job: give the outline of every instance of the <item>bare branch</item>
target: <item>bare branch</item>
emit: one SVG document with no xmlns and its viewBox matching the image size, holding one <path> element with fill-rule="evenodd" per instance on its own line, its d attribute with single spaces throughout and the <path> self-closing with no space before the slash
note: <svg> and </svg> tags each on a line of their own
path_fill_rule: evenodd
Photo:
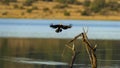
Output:
<svg viewBox="0 0 120 68">
<path fill-rule="evenodd" d="M 71 40 L 66 44 L 69 44 L 73 42 L 81 36 L 81 34 L 80 34 L 76 36 Z"/>
<path fill-rule="evenodd" d="M 73 53 L 72 60 L 70 66 L 70 68 L 73 68 L 74 60 L 75 62 L 76 56 L 81 52 L 77 52 L 75 48 L 74 41 L 80 37 L 83 37 L 81 38 L 85 45 L 86 50 L 89 56 L 90 61 L 91 63 L 91 67 L 93 68 L 97 68 L 97 60 L 95 52 L 97 47 L 97 45 L 94 45 L 94 47 L 91 45 L 88 39 L 87 35 L 88 29 L 86 32 L 84 28 L 83 27 L 83 33 L 80 33 L 80 34 L 76 36 L 65 45 L 67 48 L 71 49 Z M 70 44 L 73 43 L 73 44 L 71 47 Z"/>
<path fill-rule="evenodd" d="M 87 37 L 86 33 L 84 33 L 82 35 L 83 37 L 83 41 L 86 46 L 86 49 L 89 56 L 89 60 L 90 58 L 92 68 L 97 68 L 97 59 L 95 53 L 95 52 L 97 45 L 94 46 L 94 49 L 89 42 L 88 38 Z"/>
<path fill-rule="evenodd" d="M 86 33 L 87 35 L 88 31 L 88 27 L 86 27 L 86 31 L 85 32 L 85 27 L 83 27 L 83 33 Z"/>
</svg>

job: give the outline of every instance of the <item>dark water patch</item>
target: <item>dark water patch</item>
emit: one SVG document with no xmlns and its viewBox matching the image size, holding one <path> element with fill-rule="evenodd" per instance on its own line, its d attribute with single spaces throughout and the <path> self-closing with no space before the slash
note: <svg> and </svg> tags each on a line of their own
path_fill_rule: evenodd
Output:
<svg viewBox="0 0 120 68">
<path fill-rule="evenodd" d="M 1 66 L 0 68 L 17 68 L 15 67 L 24 68 L 64 68 L 68 67 L 69 62 L 70 64 L 72 54 L 70 50 L 67 48 L 66 48 L 64 56 L 62 56 L 63 49 L 65 48 L 65 44 L 72 39 L 66 39 L 48 38 L 49 39 L 41 38 L 0 38 L 0 66 Z M 105 67 L 114 68 L 119 68 L 120 66 L 120 56 L 119 51 L 120 51 L 119 47 L 120 45 L 119 40 L 90 40 L 90 41 L 93 45 L 97 44 L 98 45 L 96 53 L 98 61 L 98 68 L 107 68 Z M 74 65 L 75 67 L 76 68 L 82 68 L 87 67 L 85 68 L 90 68 L 90 64 L 89 59 L 83 44 L 82 45 L 82 41 L 78 39 L 75 44 L 77 48 L 81 53 L 80 54 L 77 58 Z"/>
</svg>

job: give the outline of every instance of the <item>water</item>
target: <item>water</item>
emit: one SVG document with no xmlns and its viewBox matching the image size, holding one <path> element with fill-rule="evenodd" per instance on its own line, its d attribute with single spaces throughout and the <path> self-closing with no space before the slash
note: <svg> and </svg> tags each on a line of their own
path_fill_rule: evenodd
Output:
<svg viewBox="0 0 120 68">
<path fill-rule="evenodd" d="M 28 38 L 26 37 L 37 38 L 72 38 L 78 34 L 82 32 L 83 32 L 83 28 L 85 28 L 85 30 L 88 30 L 88 35 L 90 39 L 110 39 L 119 40 L 120 38 L 120 36 L 117 35 L 120 35 L 120 21 L 102 21 L 86 20 L 40 20 L 36 19 L 38 20 L 26 19 L 0 19 L 0 37 L 24 37 Z M 71 29 L 65 30 L 60 33 L 55 33 L 55 29 L 50 28 L 49 26 L 51 23 L 56 24 L 72 24 L 73 27 Z"/>
<path fill-rule="evenodd" d="M 71 52 L 67 47 L 66 49 L 65 46 L 65 44 L 72 38 L 78 34 L 84 31 L 82 29 L 84 26 L 86 30 L 87 28 L 88 30 L 88 37 L 92 40 L 90 40 L 93 44 L 97 43 L 98 47 L 96 52 L 98 63 L 98 68 L 120 68 L 120 56 L 119 51 L 120 51 L 119 47 L 120 43 L 119 44 L 120 36 L 119 38 L 120 32 L 120 21 L 103 21 L 83 20 L 40 20 L 22 19 L 0 19 L 0 68 L 69 68 L 69 64 L 71 60 L 72 53 Z M 89 59 L 84 47 L 79 39 L 76 42 L 76 46 L 78 50 L 80 50 L 81 53 L 80 54 L 77 58 L 74 65 L 74 68 L 91 68 L 90 65 Z M 65 30 L 60 33 L 56 33 L 53 31 L 56 31 L 48 26 L 52 23 L 55 24 L 63 23 L 61 24 L 72 24 L 73 26 L 71 29 Z M 62 55 L 64 48 L 65 48 L 65 51 L 64 56 L 62 56 Z"/>
<path fill-rule="evenodd" d="M 1 38 L 0 41 L 0 68 L 68 68 L 71 60 L 72 52 L 67 48 L 66 47 L 65 52 L 63 56 L 62 57 L 63 50 L 65 46 L 66 42 L 67 42 L 71 39 L 48 39 L 24 38 Z M 120 58 L 119 50 L 120 52 L 119 45 L 119 40 L 89 40 L 93 43 L 97 43 L 98 45 L 97 51 L 96 52 L 98 63 L 98 68 L 120 68 Z M 78 50 L 80 50 L 81 53 L 80 54 L 76 59 L 74 66 L 74 68 L 90 68 L 90 62 L 87 54 L 83 45 L 78 45 L 81 44 L 79 39 L 76 42 L 76 46 Z"/>
</svg>

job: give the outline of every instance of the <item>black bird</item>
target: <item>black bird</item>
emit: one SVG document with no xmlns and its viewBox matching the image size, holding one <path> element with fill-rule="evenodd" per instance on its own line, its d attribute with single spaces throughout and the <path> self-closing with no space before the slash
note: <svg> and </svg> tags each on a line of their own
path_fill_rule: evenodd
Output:
<svg viewBox="0 0 120 68">
<path fill-rule="evenodd" d="M 57 24 L 55 25 L 52 24 L 49 26 L 57 30 L 54 31 L 58 33 L 62 31 L 63 28 L 65 30 L 72 27 L 71 23 L 70 25 L 67 25 Z"/>
</svg>

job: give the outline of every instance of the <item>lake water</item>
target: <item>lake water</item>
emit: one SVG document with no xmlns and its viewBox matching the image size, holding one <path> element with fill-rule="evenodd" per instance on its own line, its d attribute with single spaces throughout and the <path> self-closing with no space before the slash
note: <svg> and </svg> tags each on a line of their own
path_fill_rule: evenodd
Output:
<svg viewBox="0 0 120 68">
<path fill-rule="evenodd" d="M 69 68 L 69 64 L 71 60 L 72 53 L 71 52 L 67 47 L 66 49 L 65 46 L 65 44 L 75 36 L 81 33 L 83 28 L 88 29 L 88 36 L 90 40 L 91 38 L 90 42 L 94 45 L 96 42 L 98 46 L 97 49 L 96 53 L 98 62 L 98 68 L 120 68 L 120 52 L 119 54 L 120 48 L 119 50 L 120 44 L 120 21 L 104 21 L 84 20 L 41 20 L 35 19 L 37 20 L 27 19 L 0 19 L 0 68 Z M 89 59 L 84 46 L 80 40 L 77 40 L 76 43 L 76 48 L 80 51 L 80 55 L 77 58 L 74 65 L 74 68 L 90 68 L 90 64 Z M 60 33 L 55 33 L 55 30 L 49 27 L 49 26 L 51 23 L 56 24 L 62 23 L 63 24 L 72 24 L 73 27 L 71 29 L 65 30 Z M 65 51 L 64 56 L 62 56 L 62 54 L 64 49 L 65 47 Z"/>
<path fill-rule="evenodd" d="M 120 21 L 102 21 L 86 20 L 42 20 L 36 19 L 38 20 L 26 19 L 0 19 L 0 37 L 24 37 L 28 38 L 26 37 L 37 38 L 72 38 L 78 34 L 81 34 L 79 33 L 83 32 L 83 28 L 88 29 L 88 35 L 90 39 L 115 39 L 119 40 L 120 38 Z M 71 29 L 65 30 L 60 33 L 55 33 L 55 29 L 50 28 L 49 26 L 51 23 L 56 24 L 72 24 L 73 27 Z"/>
</svg>

